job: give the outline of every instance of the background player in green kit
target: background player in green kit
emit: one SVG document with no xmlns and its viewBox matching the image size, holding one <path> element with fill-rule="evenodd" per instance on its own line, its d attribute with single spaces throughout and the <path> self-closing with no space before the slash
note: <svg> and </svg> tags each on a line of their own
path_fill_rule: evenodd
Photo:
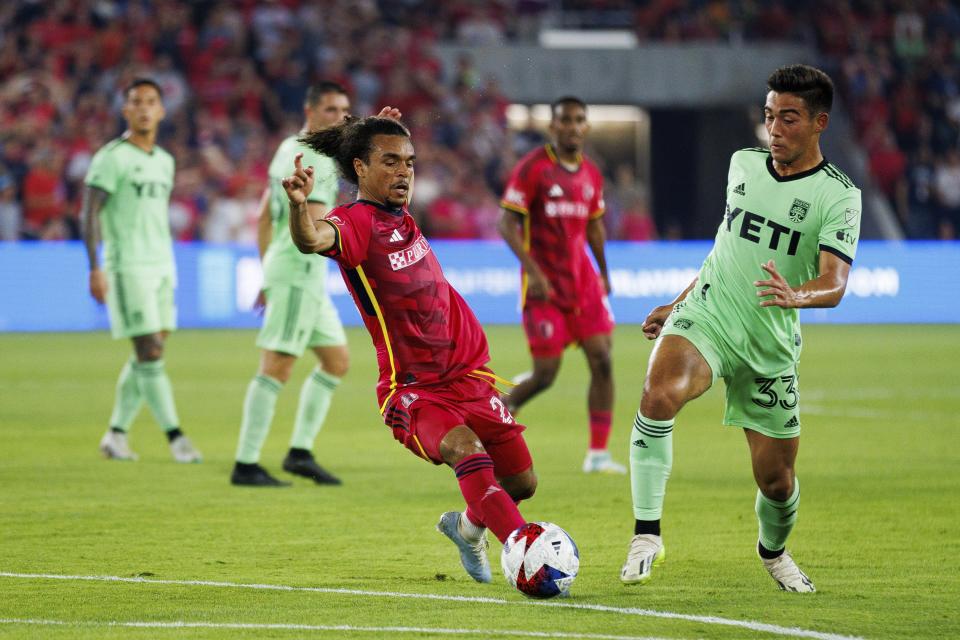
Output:
<svg viewBox="0 0 960 640">
<path fill-rule="evenodd" d="M 340 484 L 340 480 L 318 465 L 312 454 L 313 443 L 329 410 L 333 393 L 349 366 L 349 355 L 344 331 L 336 309 L 326 291 L 327 260 L 318 254 L 304 255 L 293 245 L 289 231 L 287 198 L 280 181 L 288 175 L 296 153 L 304 154 L 304 164 L 314 166 L 316 185 L 307 204 L 313 219 L 320 219 L 337 204 L 338 182 L 334 161 L 298 143 L 294 135 L 283 140 L 269 167 L 269 185 L 262 198 L 258 232 L 258 244 L 264 270 L 265 318 L 256 343 L 262 350 L 259 371 L 247 388 L 235 465 L 231 477 L 233 485 L 260 486 L 288 486 L 288 482 L 277 480 L 259 465 L 261 449 L 270 429 L 278 394 L 290 377 L 295 361 L 310 347 L 319 363 L 302 385 L 289 451 L 282 465 L 285 471 L 309 478 L 320 484 Z M 343 87 L 331 82 L 323 82 L 308 88 L 304 106 L 305 120 L 301 134 L 339 124 L 350 112 L 350 102 Z"/>
<path fill-rule="evenodd" d="M 660 523 L 665 490 L 672 463 L 672 433 L 675 417 L 685 403 L 703 394 L 719 376 L 726 382 L 725 424 L 744 429 L 758 489 L 755 508 L 759 523 L 758 552 L 767 571 L 784 591 L 813 592 L 814 586 L 785 550 L 785 542 L 797 518 L 800 491 L 794 468 L 800 433 L 798 363 L 802 343 L 797 308 L 834 307 L 841 301 L 858 242 L 861 205 L 860 192 L 842 172 L 823 158 L 818 140 L 828 124 L 833 95 L 833 83 L 824 72 L 802 64 L 780 68 L 770 75 L 764 113 L 771 149 L 745 149 L 731 157 L 726 194 L 726 212 L 712 248 L 695 281 L 670 304 L 655 308 L 644 321 L 645 336 L 658 340 L 651 355 L 641 403 L 631 435 L 631 472 L 635 530 L 620 578 L 626 584 L 645 583 L 651 576 L 651 568 L 665 558 Z"/>
<path fill-rule="evenodd" d="M 127 88 L 122 112 L 128 126 L 122 136 L 108 143 L 95 154 L 87 175 L 81 215 L 89 263 L 89 291 L 98 302 L 107 304 L 113 338 L 132 338 L 135 354 L 121 370 L 108 430 L 100 442 L 100 450 L 107 458 L 132 460 L 138 456 L 130 450 L 126 435 L 145 400 L 159 424 L 166 432 L 174 459 L 179 462 L 200 462 L 201 455 L 181 432 L 171 385 L 164 368 L 163 355 L 165 338 L 176 326 L 174 294 L 176 279 L 168 212 L 169 198 L 174 178 L 174 159 L 156 144 L 157 129 L 165 113 L 159 84 L 149 79 L 136 79 Z M 100 268 L 97 248 L 102 232 L 104 265 Z"/>
</svg>

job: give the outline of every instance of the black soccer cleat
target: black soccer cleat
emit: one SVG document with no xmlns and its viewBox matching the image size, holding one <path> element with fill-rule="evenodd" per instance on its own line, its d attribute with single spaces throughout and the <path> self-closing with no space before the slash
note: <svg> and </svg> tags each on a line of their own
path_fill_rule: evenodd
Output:
<svg viewBox="0 0 960 640">
<path fill-rule="evenodd" d="M 282 466 L 283 470 L 296 475 L 311 479 L 317 484 L 330 485 L 342 485 L 341 480 L 324 469 L 317 463 L 310 452 L 299 449 L 295 449 L 290 451 L 283 461 Z"/>
<path fill-rule="evenodd" d="M 237 462 L 231 475 L 230 481 L 232 485 L 239 486 L 268 487 L 290 487 L 292 483 L 276 479 L 258 464 L 246 464 Z"/>
</svg>

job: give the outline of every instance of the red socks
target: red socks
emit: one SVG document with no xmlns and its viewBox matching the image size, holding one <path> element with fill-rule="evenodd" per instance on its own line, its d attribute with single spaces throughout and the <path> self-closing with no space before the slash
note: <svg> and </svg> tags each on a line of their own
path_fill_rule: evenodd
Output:
<svg viewBox="0 0 960 640">
<path fill-rule="evenodd" d="M 479 526 L 487 526 L 502 543 L 512 531 L 526 523 L 512 498 L 496 481 L 494 473 L 494 463 L 487 453 L 477 453 L 463 459 L 454 468 L 461 492 L 467 504 L 466 514 L 469 520 Z"/>
<path fill-rule="evenodd" d="M 609 436 L 611 431 L 611 422 L 612 418 L 611 411 L 589 411 L 590 433 L 590 449 L 599 450 L 607 449 Z"/>
</svg>

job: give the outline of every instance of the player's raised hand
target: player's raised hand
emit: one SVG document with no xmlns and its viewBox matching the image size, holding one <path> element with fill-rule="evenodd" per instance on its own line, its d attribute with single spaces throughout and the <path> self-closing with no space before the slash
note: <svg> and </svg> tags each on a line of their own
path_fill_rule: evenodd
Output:
<svg viewBox="0 0 960 640">
<path fill-rule="evenodd" d="M 402 114 L 399 109 L 389 106 L 384 106 L 381 110 L 377 115 L 377 117 L 388 118 L 396 120 L 400 120 Z"/>
<path fill-rule="evenodd" d="M 668 317 L 673 309 L 673 303 L 656 307 L 650 312 L 644 321 L 642 329 L 645 337 L 650 340 L 656 339 L 659 335 Z"/>
<path fill-rule="evenodd" d="M 108 286 L 108 282 L 104 272 L 97 268 L 90 271 L 89 278 L 89 290 L 91 295 L 98 303 L 103 304 L 105 303 Z"/>
<path fill-rule="evenodd" d="M 294 159 L 294 174 L 282 180 L 282 184 L 291 202 L 297 204 L 301 204 L 305 203 L 314 186 L 314 170 L 312 166 L 304 168 L 302 164 L 303 153 L 297 153 Z"/>
<path fill-rule="evenodd" d="M 759 266 L 770 275 L 770 279 L 754 281 L 754 285 L 758 287 L 757 296 L 765 299 L 760 301 L 759 306 L 764 307 L 775 306 L 785 308 L 793 308 L 799 306 L 796 293 L 777 270 L 773 259 Z"/>
</svg>

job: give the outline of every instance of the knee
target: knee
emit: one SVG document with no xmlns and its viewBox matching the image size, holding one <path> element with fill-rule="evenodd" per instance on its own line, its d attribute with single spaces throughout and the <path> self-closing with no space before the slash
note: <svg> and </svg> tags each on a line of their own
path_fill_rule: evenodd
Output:
<svg viewBox="0 0 960 640">
<path fill-rule="evenodd" d="M 531 469 L 526 472 L 501 479 L 500 483 L 514 501 L 518 502 L 532 498 L 537 488 L 538 481 L 535 473 Z"/>
<path fill-rule="evenodd" d="M 348 354 L 344 354 L 331 358 L 327 358 L 320 363 L 323 371 L 332 376 L 338 378 L 343 378 L 348 372 L 350 363 Z"/>
<path fill-rule="evenodd" d="M 642 397 L 640 411 L 646 417 L 653 420 L 669 420 L 674 418 L 682 406 L 681 394 L 665 385 L 650 385 L 645 388 Z"/>
<path fill-rule="evenodd" d="M 587 354 L 588 363 L 592 376 L 596 378 L 607 379 L 612 378 L 612 360 L 608 350 L 599 350 Z"/>
<path fill-rule="evenodd" d="M 534 371 L 531 377 L 537 391 L 541 391 L 550 387 L 554 382 L 558 372 L 558 368 L 554 367 L 539 369 Z"/>
<path fill-rule="evenodd" d="M 134 342 L 137 360 L 140 362 L 154 362 L 162 359 L 164 348 L 163 342 L 159 335 L 153 335 L 136 338 Z"/>
<path fill-rule="evenodd" d="M 768 499 L 779 502 L 785 502 L 793 495 L 795 484 L 794 474 L 791 469 L 785 468 L 776 472 L 767 474 L 762 477 L 758 478 L 758 487 L 763 495 Z"/>
<path fill-rule="evenodd" d="M 441 441 L 438 446 L 438 451 L 445 462 L 452 467 L 468 456 L 486 452 L 478 436 L 466 426 L 461 426 L 450 431 Z"/>
<path fill-rule="evenodd" d="M 259 373 L 269 377 L 283 384 L 287 383 L 291 375 L 296 359 L 294 356 L 277 352 L 268 351 L 264 351 L 261 359 L 261 363 Z"/>
</svg>

